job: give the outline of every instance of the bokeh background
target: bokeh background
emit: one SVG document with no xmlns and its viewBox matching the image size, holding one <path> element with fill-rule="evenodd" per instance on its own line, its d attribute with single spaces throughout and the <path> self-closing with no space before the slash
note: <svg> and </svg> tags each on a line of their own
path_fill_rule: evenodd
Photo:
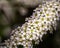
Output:
<svg viewBox="0 0 60 48">
<path fill-rule="evenodd" d="M 3 41 L 7 39 L 10 37 L 11 33 L 12 30 L 16 28 L 18 27 L 16 26 L 20 26 L 25 23 L 25 19 L 26 17 L 30 17 L 32 15 L 33 11 L 38 5 L 42 3 L 43 0 L 0 0 L 0 45 L 4 45 L 1 43 L 5 42 Z M 48 33 L 47 35 L 44 35 L 42 39 L 43 39 L 43 42 L 40 42 L 39 45 L 34 45 L 34 48 L 60 48 L 60 21 L 58 21 L 59 23 L 58 24 L 56 32 L 54 29 L 53 34 Z M 50 1 L 52 0 L 47 0 Z M 59 11 L 59 13 L 60 13 L 60 12 Z M 59 14 L 59 16 L 60 16 L 60 15 Z M 19 47 L 19 46 L 18 45 L 18 47 Z M 20 46 L 20 48 L 21 48 L 21 47 Z"/>
</svg>

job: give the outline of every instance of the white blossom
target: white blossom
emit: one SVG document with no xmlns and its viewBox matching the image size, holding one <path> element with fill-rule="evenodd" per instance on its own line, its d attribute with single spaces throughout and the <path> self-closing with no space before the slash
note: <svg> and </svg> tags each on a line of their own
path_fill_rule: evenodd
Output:
<svg viewBox="0 0 60 48">
<path fill-rule="evenodd" d="M 59 20 L 59 16 L 55 16 L 58 15 L 58 10 L 55 9 L 57 8 L 58 9 L 60 6 L 59 2 L 52 1 L 48 2 L 47 3 L 47 0 L 45 4 L 39 5 L 39 7 L 37 7 L 34 11 L 36 12 L 33 12 L 33 15 L 25 20 L 28 21 L 20 27 L 19 27 L 12 31 L 13 33 L 14 31 L 14 33 L 9 40 L 10 41 L 6 40 L 6 42 L 5 42 L 8 47 L 11 48 L 9 47 L 13 48 L 13 46 L 16 46 L 14 48 L 16 48 L 18 44 L 19 45 L 23 45 L 24 47 L 25 48 L 33 48 L 32 41 L 34 40 L 36 45 L 37 44 L 40 42 L 38 41 L 42 41 L 42 38 L 44 34 L 47 34 L 48 29 L 51 33 L 53 31 L 53 27 L 55 30 L 57 25 L 57 20 Z M 39 40 L 39 39 L 40 39 L 41 40 Z"/>
</svg>

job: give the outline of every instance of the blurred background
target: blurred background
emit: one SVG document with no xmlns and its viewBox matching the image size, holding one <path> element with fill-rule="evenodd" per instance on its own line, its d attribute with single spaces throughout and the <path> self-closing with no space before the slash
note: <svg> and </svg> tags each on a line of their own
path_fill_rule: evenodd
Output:
<svg viewBox="0 0 60 48">
<path fill-rule="evenodd" d="M 0 46 L 2 42 L 3 44 L 4 40 L 5 40 L 9 38 L 11 34 L 11 31 L 16 28 L 18 27 L 16 26 L 20 26 L 25 23 L 25 19 L 26 17 L 30 17 L 32 15 L 33 11 L 38 5 L 42 3 L 42 0 L 0 0 Z M 54 33 L 52 34 L 48 33 L 47 35 L 44 35 L 42 39 L 43 39 L 43 42 L 40 42 L 39 45 L 34 45 L 34 48 L 60 48 L 60 22 L 58 21 L 59 22 L 57 28 L 57 30 L 52 32 Z M 51 0 L 49 0 L 49 1 L 50 1 Z M 59 13 L 60 13 L 60 12 L 59 11 Z"/>
</svg>

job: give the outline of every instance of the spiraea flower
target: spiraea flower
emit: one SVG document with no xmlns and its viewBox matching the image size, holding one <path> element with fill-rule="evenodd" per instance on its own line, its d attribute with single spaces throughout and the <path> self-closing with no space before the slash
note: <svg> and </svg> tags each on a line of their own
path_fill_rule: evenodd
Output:
<svg viewBox="0 0 60 48">
<path fill-rule="evenodd" d="M 40 5 L 36 8 L 31 16 L 32 17 L 26 18 L 26 21 L 21 27 L 19 26 L 14 30 L 11 32 L 13 33 L 10 38 L 11 39 L 9 39 L 5 41 L 6 47 L 7 48 L 18 48 L 17 45 L 23 45 L 24 48 L 33 48 L 32 40 L 33 41 L 34 40 L 36 45 L 37 43 L 38 45 L 39 41 L 41 41 L 44 34 L 47 34 L 48 29 L 49 30 L 51 34 L 52 33 L 54 28 L 56 31 L 57 22 L 59 19 L 59 17 L 58 12 L 60 8 L 59 9 L 60 5 L 59 2 L 53 1 L 46 2 L 48 1 L 44 2 L 46 3 Z"/>
</svg>

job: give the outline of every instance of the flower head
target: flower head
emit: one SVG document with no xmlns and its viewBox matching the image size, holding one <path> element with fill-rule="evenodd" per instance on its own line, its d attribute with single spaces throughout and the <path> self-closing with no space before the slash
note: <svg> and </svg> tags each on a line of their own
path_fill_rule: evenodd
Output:
<svg viewBox="0 0 60 48">
<path fill-rule="evenodd" d="M 46 4 L 39 5 L 39 7 L 37 7 L 34 11 L 36 12 L 33 12 L 33 15 L 25 20 L 28 21 L 20 27 L 19 27 L 12 31 L 13 32 L 15 33 L 9 38 L 11 39 L 7 40 L 6 41 L 6 42 L 7 47 L 11 48 L 9 47 L 14 48 L 12 47 L 17 48 L 17 45 L 23 45 L 24 47 L 25 48 L 31 48 L 32 46 L 32 42 L 34 39 L 35 43 L 35 44 L 39 43 L 39 40 L 42 40 L 43 35 L 46 34 L 47 34 L 48 29 L 51 33 L 53 30 L 53 28 L 56 29 L 57 21 L 58 19 L 59 21 L 58 10 L 58 9 L 60 6 L 59 2 L 52 1 L 48 2 L 44 3 Z M 57 10 L 56 11 L 56 9 L 57 9 Z"/>
</svg>

